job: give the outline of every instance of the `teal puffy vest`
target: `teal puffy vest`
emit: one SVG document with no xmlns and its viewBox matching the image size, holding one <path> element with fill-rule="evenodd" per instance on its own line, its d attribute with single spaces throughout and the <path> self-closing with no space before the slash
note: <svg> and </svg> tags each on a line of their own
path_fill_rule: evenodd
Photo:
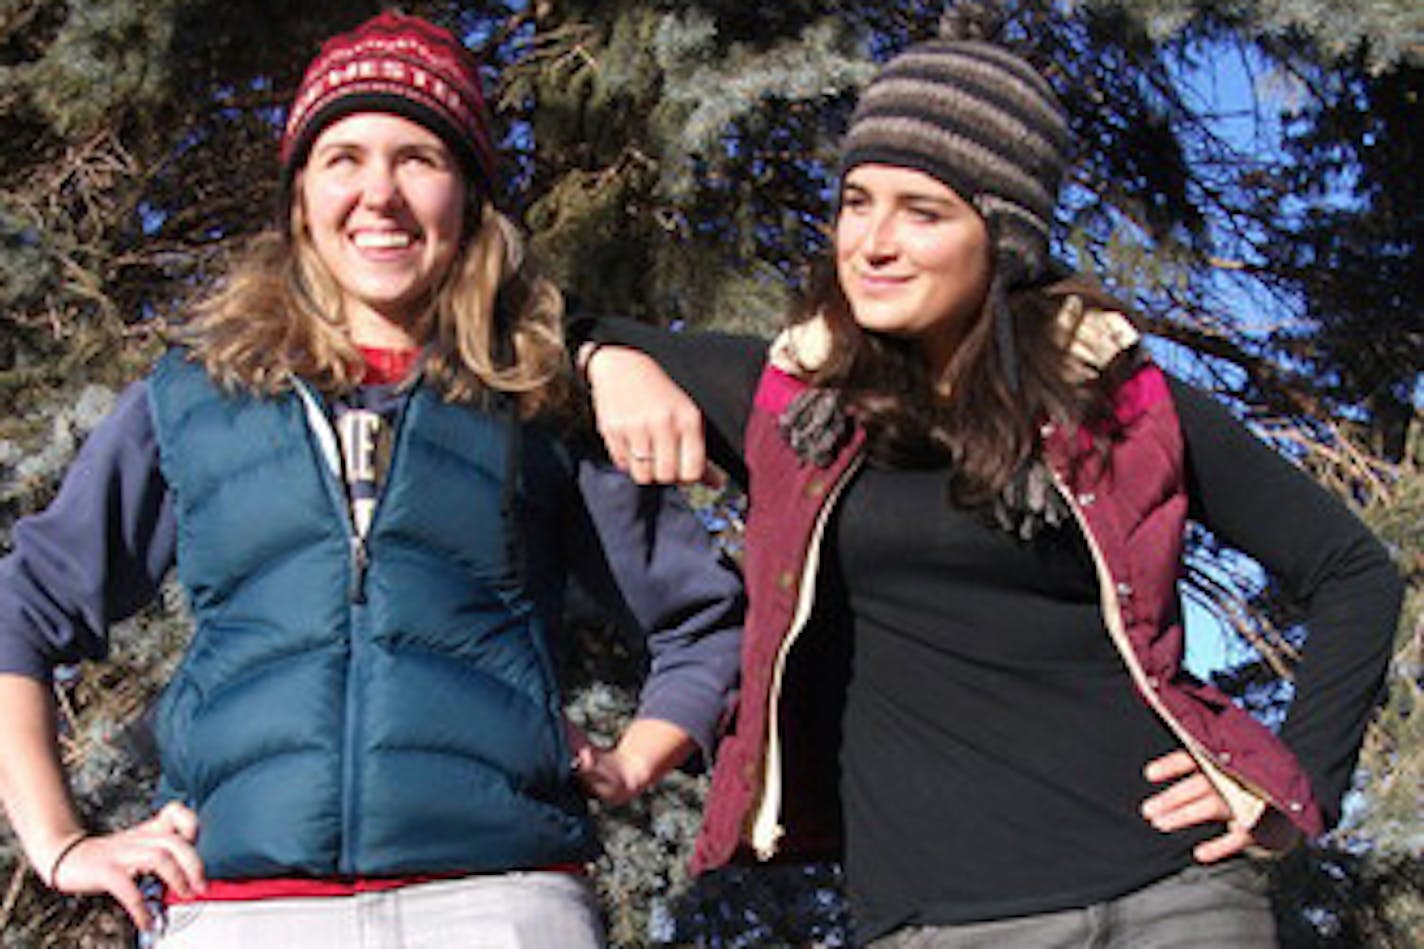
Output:
<svg viewBox="0 0 1424 949">
<path fill-rule="evenodd" d="M 402 410 L 385 485 L 364 547 L 355 542 L 342 484 L 325 459 L 330 428 L 310 414 L 300 394 L 265 397 L 226 394 L 177 350 L 162 359 L 148 381 L 163 472 L 174 495 L 178 521 L 178 572 L 197 620 L 193 641 L 159 708 L 162 797 L 182 799 L 200 814 L 199 852 L 211 878 L 232 879 L 287 875 L 360 876 L 502 870 L 588 859 L 597 849 L 581 797 L 571 776 L 550 639 L 562 593 L 558 506 L 571 489 L 569 468 L 551 441 L 524 425 L 516 438 L 503 416 L 445 403 L 426 387 L 416 386 Z"/>
</svg>

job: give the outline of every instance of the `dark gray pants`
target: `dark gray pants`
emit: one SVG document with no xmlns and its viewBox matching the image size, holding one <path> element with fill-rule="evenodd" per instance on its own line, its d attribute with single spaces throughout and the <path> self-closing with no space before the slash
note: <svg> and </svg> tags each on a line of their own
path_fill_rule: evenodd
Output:
<svg viewBox="0 0 1424 949">
<path fill-rule="evenodd" d="M 911 926 L 871 943 L 871 949 L 1206 949 L 1268 949 L 1277 945 L 1267 869 L 1240 857 L 1218 865 L 1197 865 L 1119 898 L 1082 908 L 986 922 L 944 926 Z"/>
</svg>

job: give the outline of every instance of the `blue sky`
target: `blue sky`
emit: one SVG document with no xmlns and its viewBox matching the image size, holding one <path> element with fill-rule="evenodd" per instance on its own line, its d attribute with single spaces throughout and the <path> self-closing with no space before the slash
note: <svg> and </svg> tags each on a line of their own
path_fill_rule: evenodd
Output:
<svg viewBox="0 0 1424 949">
<path fill-rule="evenodd" d="M 1262 63 L 1245 61 L 1237 50 L 1220 47 L 1200 52 L 1198 66 L 1183 70 L 1183 79 L 1198 101 L 1193 103 L 1202 114 L 1212 116 L 1215 133 L 1239 151 L 1272 159 L 1278 154 L 1280 130 L 1275 111 L 1284 104 L 1285 88 L 1261 81 L 1265 68 Z M 1242 641 L 1209 610 L 1184 593 L 1183 602 L 1187 634 L 1186 666 L 1195 674 L 1204 678 L 1230 662 L 1240 661 L 1244 655 Z M 1251 295 L 1229 274 L 1223 274 L 1219 290 L 1233 317 L 1250 325 L 1252 321 L 1273 322 L 1283 314 L 1262 312 L 1263 300 Z M 1192 362 L 1170 346 L 1154 346 L 1154 354 L 1170 370 L 1190 379 L 1194 370 Z"/>
</svg>

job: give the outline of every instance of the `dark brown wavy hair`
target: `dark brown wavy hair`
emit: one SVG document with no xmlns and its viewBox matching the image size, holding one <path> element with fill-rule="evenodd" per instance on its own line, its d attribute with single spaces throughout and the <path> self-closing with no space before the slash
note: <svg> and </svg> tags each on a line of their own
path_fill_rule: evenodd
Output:
<svg viewBox="0 0 1424 949">
<path fill-rule="evenodd" d="M 1116 365 L 1092 382 L 1083 382 L 1070 371 L 1068 345 L 1072 335 L 1059 328 L 1059 313 L 1071 295 L 1080 297 L 1085 307 L 1127 311 L 1095 282 L 1081 275 L 1059 276 L 1042 285 L 1012 290 L 1004 301 L 1010 313 L 1019 376 L 1017 388 L 1008 380 L 995 331 L 992 299 L 986 299 L 940 378 L 933 378 L 918 342 L 864 329 L 856 323 L 831 259 L 817 262 L 807 290 L 790 315 L 792 325 L 822 318 L 830 334 L 829 356 L 818 366 L 806 367 L 810 384 L 837 392 L 841 406 L 865 428 L 870 462 L 887 467 L 950 467 L 949 497 L 956 505 L 980 509 L 990 504 L 1040 448 L 1040 427 L 1047 421 L 1090 427 L 1099 442 L 1111 432 L 1111 392 L 1122 372 Z"/>
</svg>

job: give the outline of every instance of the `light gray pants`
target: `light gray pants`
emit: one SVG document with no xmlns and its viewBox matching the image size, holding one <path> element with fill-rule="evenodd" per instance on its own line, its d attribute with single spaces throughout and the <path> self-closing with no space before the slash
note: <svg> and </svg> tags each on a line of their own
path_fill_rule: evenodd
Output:
<svg viewBox="0 0 1424 949">
<path fill-rule="evenodd" d="M 554 871 L 530 871 L 415 884 L 390 890 L 345 896 L 179 904 L 168 908 L 166 928 L 154 944 L 159 949 L 491 949 L 600 949 L 604 943 L 597 904 L 588 880 L 578 875 Z"/>
<path fill-rule="evenodd" d="M 1082 908 L 986 922 L 944 926 L 911 926 L 871 943 L 869 949 L 1205 949 L 1267 949 L 1278 945 L 1269 898 L 1268 870 L 1241 858 L 1218 865 L 1196 865 L 1114 900 Z"/>
</svg>

